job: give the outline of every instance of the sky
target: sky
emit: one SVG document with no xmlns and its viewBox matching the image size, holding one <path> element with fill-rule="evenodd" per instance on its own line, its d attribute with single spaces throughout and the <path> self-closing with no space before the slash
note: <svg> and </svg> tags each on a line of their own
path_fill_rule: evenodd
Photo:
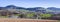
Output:
<svg viewBox="0 0 60 22">
<path fill-rule="evenodd" d="M 4 7 L 8 5 L 13 5 L 21 7 L 29 8 L 30 7 L 42 7 L 46 8 L 51 7 L 55 7 L 60 8 L 60 0 L 0 0 L 0 7 Z"/>
</svg>

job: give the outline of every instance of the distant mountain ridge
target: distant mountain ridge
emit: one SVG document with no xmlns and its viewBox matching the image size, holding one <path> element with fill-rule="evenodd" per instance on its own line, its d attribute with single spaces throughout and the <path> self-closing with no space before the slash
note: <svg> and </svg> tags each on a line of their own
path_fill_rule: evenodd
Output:
<svg viewBox="0 0 60 22">
<path fill-rule="evenodd" d="M 0 9 L 4 9 L 2 8 L 7 9 L 11 8 L 14 9 L 20 9 L 31 10 L 43 9 L 45 8 L 40 7 L 30 8 L 18 7 L 13 5 L 9 5 L 5 7 L 0 7 Z"/>
<path fill-rule="evenodd" d="M 5 7 L 0 7 L 0 10 L 4 9 L 2 10 L 9 9 L 19 9 L 20 11 L 20 9 L 32 11 L 39 12 L 44 12 L 42 13 L 51 12 L 58 12 L 59 11 L 60 13 L 60 8 L 50 7 L 46 8 L 40 7 L 28 8 L 20 7 L 13 5 L 9 5 Z"/>
<path fill-rule="evenodd" d="M 50 8 L 46 8 L 53 11 L 60 12 L 60 8 L 52 7 L 48 7 Z"/>
</svg>

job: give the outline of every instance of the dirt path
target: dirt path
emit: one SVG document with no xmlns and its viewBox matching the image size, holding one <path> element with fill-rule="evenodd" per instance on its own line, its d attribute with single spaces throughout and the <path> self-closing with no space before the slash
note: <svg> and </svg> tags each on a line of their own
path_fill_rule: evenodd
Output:
<svg viewBox="0 0 60 22">
<path fill-rule="evenodd" d="M 32 19 L 20 19 L 8 18 L 0 18 L 0 22 L 57 22 L 57 20 L 44 20 Z"/>
</svg>

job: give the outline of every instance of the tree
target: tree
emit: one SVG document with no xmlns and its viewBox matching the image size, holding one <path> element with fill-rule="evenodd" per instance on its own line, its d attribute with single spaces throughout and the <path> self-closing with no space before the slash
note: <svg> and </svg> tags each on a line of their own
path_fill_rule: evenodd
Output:
<svg viewBox="0 0 60 22">
<path fill-rule="evenodd" d="M 52 14 L 40 14 L 40 17 L 46 19 L 52 16 Z"/>
<path fill-rule="evenodd" d="M 27 17 L 31 18 L 36 14 L 34 13 L 29 13 L 28 12 Z"/>
</svg>

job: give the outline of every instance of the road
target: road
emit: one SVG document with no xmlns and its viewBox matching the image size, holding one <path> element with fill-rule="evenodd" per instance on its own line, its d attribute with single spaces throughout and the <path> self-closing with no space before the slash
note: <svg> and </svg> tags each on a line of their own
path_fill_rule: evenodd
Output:
<svg viewBox="0 0 60 22">
<path fill-rule="evenodd" d="M 22 19 L 14 18 L 16 19 L 12 18 L 0 18 L 0 22 L 57 22 L 57 20 L 47 20 L 35 19 Z"/>
</svg>

